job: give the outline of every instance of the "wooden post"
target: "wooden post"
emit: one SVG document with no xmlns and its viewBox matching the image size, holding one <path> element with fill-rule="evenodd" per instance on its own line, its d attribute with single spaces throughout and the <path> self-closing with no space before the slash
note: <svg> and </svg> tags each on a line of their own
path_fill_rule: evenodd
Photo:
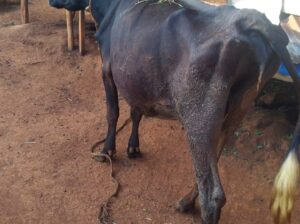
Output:
<svg viewBox="0 0 300 224">
<path fill-rule="evenodd" d="M 29 22 L 29 18 L 28 5 L 28 0 L 21 0 L 21 23 L 24 24 Z"/>
<path fill-rule="evenodd" d="M 81 10 L 79 13 L 79 51 L 81 55 L 83 55 L 85 50 L 85 10 Z"/>
<path fill-rule="evenodd" d="M 67 40 L 68 50 L 73 50 L 74 46 L 74 39 L 73 22 L 73 16 L 71 11 L 67 10 L 66 11 L 66 15 L 67 31 Z"/>
</svg>

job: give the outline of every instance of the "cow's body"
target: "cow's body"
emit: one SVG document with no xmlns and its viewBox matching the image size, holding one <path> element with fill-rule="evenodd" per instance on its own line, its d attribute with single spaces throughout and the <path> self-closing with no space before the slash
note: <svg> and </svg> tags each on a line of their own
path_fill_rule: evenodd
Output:
<svg viewBox="0 0 300 224">
<path fill-rule="evenodd" d="M 282 30 L 274 26 L 261 14 L 252 10 L 240 10 L 227 6 L 214 7 L 192 0 L 181 0 L 182 8 L 177 4 L 162 3 L 158 4 L 151 0 L 139 3 L 135 0 L 92 0 L 91 4 L 92 14 L 96 21 L 98 29 L 96 36 L 100 47 L 103 64 L 102 74 L 107 98 L 107 108 L 108 130 L 107 138 L 102 152 L 111 156 L 115 153 L 115 142 L 116 126 L 119 114 L 118 99 L 118 90 L 131 107 L 131 116 L 133 123 L 132 133 L 129 140 L 127 153 L 129 157 L 139 156 L 138 128 L 142 115 L 155 116 L 166 118 L 176 118 L 182 123 L 187 133 L 192 157 L 196 173 L 197 188 L 199 192 L 202 219 L 204 224 L 216 224 L 219 220 L 221 209 L 225 203 L 225 197 L 218 174 L 217 163 L 221 151 L 227 138 L 236 129 L 247 110 L 267 80 L 271 78 L 279 66 L 279 56 L 290 63 L 285 47 L 287 40 Z M 179 202 L 179 209 L 183 210 L 192 205 L 198 194 L 196 190 Z M 283 208 L 279 207 L 274 210 L 280 216 Z"/>
<path fill-rule="evenodd" d="M 135 1 L 131 1 L 131 8 L 124 13 L 115 13 L 118 15 L 112 25 L 111 31 L 112 35 L 106 33 L 98 36 L 103 54 L 110 61 L 113 78 L 120 93 L 132 107 L 138 107 L 147 115 L 160 115 L 164 117 L 168 114 L 172 117 L 181 118 L 180 109 L 182 103 L 186 104 L 197 99 L 197 104 L 203 104 L 207 93 L 211 87 L 218 88 L 222 91 L 222 101 L 226 103 L 231 87 L 238 82 L 245 84 L 236 87 L 235 91 L 244 91 L 252 86 L 254 91 L 253 97 L 257 92 L 256 88 L 258 81 L 259 67 L 267 68 L 267 61 L 271 59 L 272 71 L 265 72 L 263 81 L 269 79 L 275 71 L 278 64 L 277 56 L 272 51 L 270 46 L 266 44 L 262 37 L 254 33 L 250 35 L 241 33 L 233 20 L 239 21 L 241 14 L 231 7 L 212 7 L 211 13 L 196 12 L 189 9 L 181 9 L 177 6 L 167 4 L 147 6 L 147 4 L 141 4 L 135 5 Z M 111 39 L 109 48 L 106 52 L 107 38 Z M 223 12 L 225 16 L 219 15 Z M 219 105 L 225 110 L 224 106 Z"/>
</svg>

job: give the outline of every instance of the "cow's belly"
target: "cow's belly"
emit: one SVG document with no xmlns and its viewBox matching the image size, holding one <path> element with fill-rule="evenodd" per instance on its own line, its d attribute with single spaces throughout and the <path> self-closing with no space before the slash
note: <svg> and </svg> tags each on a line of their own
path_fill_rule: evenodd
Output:
<svg viewBox="0 0 300 224">
<path fill-rule="evenodd" d="M 140 105 L 139 107 L 143 112 L 145 116 L 153 117 L 157 117 L 163 119 L 178 119 L 178 115 L 175 109 L 170 105 L 165 104 L 164 100 L 159 102 L 156 102 L 150 105 Z"/>
<path fill-rule="evenodd" d="M 130 106 L 134 108 L 134 107 L 138 108 L 142 111 L 144 115 L 151 117 L 156 117 L 164 119 L 175 119 L 179 118 L 174 105 L 169 98 L 166 98 L 160 97 L 156 99 L 151 97 L 151 98 L 143 91 L 134 90 L 133 92 L 131 88 L 124 88 L 123 84 L 121 87 L 118 84 L 116 84 L 118 90 L 120 94 Z"/>
<path fill-rule="evenodd" d="M 113 70 L 113 76 L 114 80 L 119 93 L 131 107 L 136 107 L 140 109 L 146 116 L 157 117 L 165 119 L 177 119 L 178 115 L 175 109 L 175 105 L 169 93 L 169 89 L 167 84 L 163 80 L 159 80 L 155 77 L 152 77 L 153 73 L 152 74 L 150 70 L 147 74 L 137 72 L 133 72 L 129 73 L 124 71 L 120 72 L 120 70 Z"/>
</svg>

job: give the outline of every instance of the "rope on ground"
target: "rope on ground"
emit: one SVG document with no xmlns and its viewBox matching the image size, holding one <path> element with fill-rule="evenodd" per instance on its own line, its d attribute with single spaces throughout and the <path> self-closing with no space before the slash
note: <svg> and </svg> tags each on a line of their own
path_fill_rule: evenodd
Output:
<svg viewBox="0 0 300 224">
<path fill-rule="evenodd" d="M 111 158 L 107 155 L 103 153 L 98 154 L 96 155 L 94 152 L 96 148 L 105 142 L 106 138 L 105 138 L 98 141 L 91 147 L 91 151 L 93 155 L 94 156 L 99 156 L 99 155 L 106 158 L 109 162 L 110 168 L 110 175 L 112 180 L 115 185 L 115 189 L 114 191 L 105 202 L 101 204 L 100 209 L 98 216 L 98 220 L 99 224 L 114 224 L 114 222 L 112 218 L 109 213 L 110 205 L 112 201 L 113 198 L 117 196 L 120 186 L 119 182 L 118 182 L 114 176 L 113 171 L 113 166 Z M 116 131 L 116 136 L 121 131 L 130 123 L 131 119 L 129 118 L 127 118 L 120 128 Z"/>
<path fill-rule="evenodd" d="M 111 169 L 110 173 L 112 181 L 113 181 L 115 185 L 115 189 L 114 191 L 106 201 L 101 205 L 98 217 L 99 224 L 112 224 L 114 223 L 109 213 L 109 207 L 111 203 L 113 198 L 117 196 L 119 189 L 120 185 L 118 181 L 115 178 L 113 174 L 113 166 L 111 158 L 108 155 L 104 154 L 100 154 L 100 155 L 105 157 L 109 162 Z"/>
</svg>

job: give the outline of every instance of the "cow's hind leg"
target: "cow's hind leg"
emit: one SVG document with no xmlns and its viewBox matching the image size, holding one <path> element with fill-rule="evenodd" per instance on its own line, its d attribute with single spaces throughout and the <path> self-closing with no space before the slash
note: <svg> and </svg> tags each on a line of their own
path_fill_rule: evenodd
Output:
<svg viewBox="0 0 300 224">
<path fill-rule="evenodd" d="M 214 148 L 213 143 L 209 143 L 213 139 L 209 140 L 202 139 L 203 141 L 196 140 L 207 134 L 205 133 L 199 133 L 198 137 L 189 136 L 190 145 L 191 149 L 191 153 L 193 160 L 194 164 L 199 195 L 199 199 L 201 211 L 202 223 L 205 224 L 217 224 L 219 220 L 222 208 L 225 204 L 226 200 L 225 196 L 220 180 L 217 165 L 217 159 L 214 153 Z M 212 135 L 207 135 L 208 139 Z M 196 197 L 196 190 L 194 195 Z"/>
<path fill-rule="evenodd" d="M 224 101 L 220 93 L 215 97 L 215 87 L 212 91 L 207 91 L 208 95 L 212 94 L 212 95 L 203 100 L 203 104 L 198 103 L 189 105 L 188 107 L 184 106 L 182 109 L 182 117 L 185 128 L 186 129 L 190 147 L 191 154 L 193 161 L 196 175 L 196 179 L 199 195 L 199 199 L 201 210 L 202 224 L 217 224 L 220 217 L 222 207 L 224 206 L 226 199 L 220 180 L 217 165 L 217 154 L 216 150 L 218 142 L 216 141 L 219 137 L 221 132 L 221 126 L 224 114 Z M 187 201 L 191 206 L 197 195 L 197 191 L 191 193 L 191 194 Z M 215 104 L 211 104 L 211 99 L 214 99 Z M 227 96 L 225 90 L 223 95 Z"/>
<path fill-rule="evenodd" d="M 236 95 L 232 97 L 231 101 L 229 103 L 230 106 L 229 111 L 226 115 L 226 118 L 223 124 L 221 133 L 218 139 L 218 143 L 216 152 L 217 156 L 218 161 L 220 157 L 225 144 L 228 137 L 232 135 L 237 128 L 245 114 L 247 110 L 247 108 L 241 108 L 242 102 L 241 104 L 242 98 L 240 94 L 242 94 L 242 91 L 239 91 Z M 195 184 L 192 190 L 179 200 L 176 205 L 176 209 L 181 212 L 185 212 L 194 208 L 195 202 L 195 200 L 199 194 L 197 184 Z M 248 96 L 244 96 L 244 101 L 248 100 Z M 247 102 L 248 104 L 245 105 L 251 105 L 251 104 Z"/>
<path fill-rule="evenodd" d="M 139 147 L 139 135 L 138 131 L 140 122 L 143 114 L 142 113 L 138 108 L 134 107 L 135 108 L 131 108 L 132 129 L 131 135 L 129 139 L 127 151 L 127 154 L 129 158 L 135 158 L 140 156 L 141 155 Z"/>
<path fill-rule="evenodd" d="M 191 210 L 194 209 L 196 200 L 199 195 L 198 185 L 196 184 L 195 184 L 190 192 L 189 192 L 176 203 L 176 209 L 180 212 L 186 212 Z M 224 136 L 226 134 L 222 132 L 221 136 L 218 142 L 218 149 L 223 147 L 226 142 L 224 141 L 226 140 Z M 218 158 L 217 158 L 218 160 L 221 154 L 220 151 L 222 150 L 217 150 L 218 154 Z"/>
<path fill-rule="evenodd" d="M 181 212 L 186 212 L 193 209 L 195 205 L 195 201 L 199 194 L 198 188 L 197 184 L 195 184 L 190 192 L 188 193 L 178 201 L 176 205 L 176 209 Z M 218 155 L 217 159 L 219 160 L 223 148 L 229 135 L 228 129 L 231 129 L 232 133 L 235 129 L 235 126 L 231 125 L 229 128 L 223 129 L 219 139 L 218 140 L 217 155 Z M 227 116 L 227 118 L 231 117 L 233 116 Z M 235 124 L 237 123 L 236 121 Z"/>
<path fill-rule="evenodd" d="M 256 90 L 252 90 L 248 88 L 241 88 L 239 89 L 235 89 L 235 91 L 231 93 L 231 96 L 228 102 L 228 113 L 224 116 L 226 117 L 223 123 L 221 133 L 218 139 L 218 143 L 216 152 L 218 156 L 217 157 L 218 161 L 219 159 L 227 139 L 231 136 L 238 127 L 247 111 L 249 106 L 243 108 L 242 105 L 251 105 L 251 103 L 254 99 Z M 195 184 L 192 190 L 179 200 L 176 205 L 177 210 L 181 212 L 185 212 L 194 208 L 195 200 L 199 194 L 197 184 Z"/>
<path fill-rule="evenodd" d="M 176 205 L 176 209 L 180 212 L 185 212 L 189 211 L 193 209 L 195 205 L 195 201 L 199 195 L 198 188 L 197 184 L 195 184 L 191 191 L 179 200 Z"/>
<path fill-rule="evenodd" d="M 107 63 L 103 63 L 102 70 L 102 76 L 105 89 L 106 96 L 107 112 L 107 117 L 108 129 L 106 139 L 104 145 L 104 147 L 101 152 L 103 154 L 109 155 L 111 157 L 115 154 L 116 150 L 116 128 L 119 115 L 119 111 L 118 96 L 117 89 L 114 82 L 110 65 L 110 63 L 106 62 Z M 105 157 L 102 157 L 101 160 L 104 161 L 106 160 Z"/>
<path fill-rule="evenodd" d="M 196 181 L 198 188 L 202 222 L 204 224 L 217 224 L 219 220 L 222 208 L 225 204 L 226 200 L 224 191 L 221 184 L 217 165 L 219 154 L 218 149 L 224 144 L 227 135 L 232 130 L 222 130 L 226 112 L 227 102 L 231 89 L 236 79 L 235 75 L 239 75 L 241 71 L 236 71 L 238 61 L 235 58 L 239 58 L 243 59 L 244 52 L 249 52 L 247 43 L 245 44 L 238 40 L 234 39 L 229 41 L 222 48 L 219 58 L 218 63 L 215 68 L 214 72 L 210 77 L 209 82 L 205 83 L 207 87 L 200 92 L 205 93 L 200 95 L 198 86 L 203 86 L 202 80 L 194 77 L 196 69 L 193 67 L 193 72 L 187 75 L 193 81 L 187 82 L 185 87 L 178 95 L 178 110 L 186 130 L 189 141 L 190 149 L 194 165 L 196 176 Z M 209 54 L 202 53 L 205 61 L 208 61 Z M 246 54 L 244 63 L 246 63 L 248 58 Z M 198 61 L 204 61 L 201 57 Z M 187 97 L 181 97 L 181 95 L 190 97 L 191 99 Z"/>
</svg>

